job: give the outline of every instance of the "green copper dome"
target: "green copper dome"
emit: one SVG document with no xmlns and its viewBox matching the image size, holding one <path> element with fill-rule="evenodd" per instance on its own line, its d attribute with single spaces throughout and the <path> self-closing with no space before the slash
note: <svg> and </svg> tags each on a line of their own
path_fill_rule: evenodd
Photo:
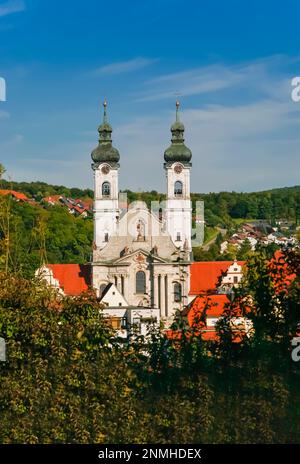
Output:
<svg viewBox="0 0 300 464">
<path fill-rule="evenodd" d="M 119 162 L 120 156 L 118 150 L 112 146 L 112 141 L 111 136 L 112 132 L 112 128 L 107 120 L 107 115 L 106 111 L 107 103 L 106 100 L 103 104 L 104 108 L 103 123 L 99 126 L 98 130 L 99 134 L 99 143 L 97 147 L 92 151 L 91 156 L 94 163 L 98 165 L 101 163 L 106 162 L 110 164 L 114 164 Z"/>
<path fill-rule="evenodd" d="M 179 102 L 176 102 L 176 120 L 171 127 L 172 137 L 171 143 L 170 147 L 165 150 L 164 154 L 164 158 L 166 163 L 180 162 L 185 163 L 190 163 L 192 157 L 192 153 L 190 149 L 184 144 L 184 132 L 185 128 L 183 124 L 179 119 Z"/>
</svg>

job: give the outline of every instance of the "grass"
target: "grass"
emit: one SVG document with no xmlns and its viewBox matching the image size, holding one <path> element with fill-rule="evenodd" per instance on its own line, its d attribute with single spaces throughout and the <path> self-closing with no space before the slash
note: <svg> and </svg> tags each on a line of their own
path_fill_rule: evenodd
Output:
<svg viewBox="0 0 300 464">
<path fill-rule="evenodd" d="M 257 222 L 260 220 L 256 219 L 252 219 L 238 218 L 231 218 L 234 223 L 237 224 L 241 224 L 251 222 Z"/>
<path fill-rule="evenodd" d="M 204 242 L 202 246 L 204 246 L 218 235 L 219 231 L 214 227 L 206 227 L 205 230 L 205 234 L 206 236 Z"/>
</svg>

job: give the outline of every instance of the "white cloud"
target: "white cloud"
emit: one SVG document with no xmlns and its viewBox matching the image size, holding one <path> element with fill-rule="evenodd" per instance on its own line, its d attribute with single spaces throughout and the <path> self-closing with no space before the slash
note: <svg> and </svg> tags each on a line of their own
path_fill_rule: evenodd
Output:
<svg viewBox="0 0 300 464">
<path fill-rule="evenodd" d="M 242 76 L 238 73 L 226 68 L 222 66 L 214 65 L 215 66 L 194 69 L 167 75 L 161 76 L 150 81 L 148 81 L 147 85 L 150 89 L 142 93 L 137 99 L 139 101 L 151 101 L 172 98 L 177 94 L 184 96 L 188 96 L 212 92 L 236 85 L 240 82 Z"/>
<path fill-rule="evenodd" d="M 0 5 L 0 17 L 8 16 L 9 15 L 15 13 L 24 11 L 26 9 L 25 4 L 23 0 L 10 0 Z"/>
<path fill-rule="evenodd" d="M 291 78 L 299 72 L 299 59 L 279 56 L 234 65 L 217 64 L 160 76 L 141 85 L 139 97 L 155 100 L 162 99 L 154 105 L 150 103 L 134 104 L 128 113 L 128 105 L 124 105 L 124 113 L 108 112 L 112 118 L 114 146 L 120 150 L 120 188 L 166 191 L 163 153 L 170 143 L 170 127 L 175 118 L 175 107 L 167 100 L 172 97 L 174 103 L 174 90 L 183 90 L 182 106 L 180 110 L 180 117 L 186 128 L 186 143 L 192 150 L 192 192 L 202 192 L 226 190 L 249 191 L 299 184 L 300 159 L 299 155 L 300 139 L 300 105 L 291 101 Z M 83 187 L 92 185 L 92 177 L 90 153 L 97 143 L 97 130 L 91 130 L 94 124 L 86 123 L 86 113 L 73 120 L 72 114 L 46 114 L 34 122 L 47 127 L 47 138 L 51 128 L 53 135 L 49 143 L 40 150 L 40 141 L 26 133 L 26 127 L 18 128 L 26 135 L 23 143 L 8 145 L 0 151 L 6 157 L 2 161 L 18 180 L 38 178 L 45 181 Z M 69 142 L 65 137 L 57 138 L 57 117 L 61 118 L 59 126 L 64 123 L 69 131 Z M 75 142 L 70 135 L 75 130 L 78 137 Z M 29 155 L 24 163 L 24 152 Z M 88 118 L 93 121 L 98 115 Z"/>
<path fill-rule="evenodd" d="M 111 63 L 98 68 L 88 73 L 89 77 L 97 77 L 103 75 L 110 75 L 121 74 L 136 71 L 140 69 L 144 68 L 152 64 L 158 60 L 146 58 L 138 57 L 127 61 Z"/>
<path fill-rule="evenodd" d="M 300 159 L 299 155 L 300 137 L 300 106 L 292 102 L 287 95 L 287 100 L 267 99 L 236 105 L 212 105 L 200 108 L 188 108 L 180 113 L 186 128 L 186 143 L 192 150 L 192 192 L 202 192 L 226 190 L 250 191 L 282 186 L 299 184 Z M 170 126 L 174 118 L 174 113 L 160 114 L 155 118 L 143 117 L 115 128 L 116 147 L 120 150 L 121 158 L 120 185 L 124 188 L 136 189 L 141 188 L 164 190 L 163 154 L 170 142 Z"/>
<path fill-rule="evenodd" d="M 275 90 L 282 93 L 285 84 L 283 80 L 278 80 L 278 75 L 284 68 L 288 69 L 288 66 L 299 62 L 299 57 L 291 58 L 281 55 L 274 56 L 261 59 L 250 62 L 246 62 L 235 65 L 228 65 L 221 63 L 190 69 L 157 77 L 146 82 L 144 90 L 135 95 L 136 101 L 151 101 L 167 99 L 174 99 L 176 95 L 187 97 L 198 95 L 221 96 L 226 93 L 236 91 L 233 100 L 237 100 L 239 89 L 241 99 L 252 93 L 258 97 L 272 95 L 274 96 Z"/>
</svg>

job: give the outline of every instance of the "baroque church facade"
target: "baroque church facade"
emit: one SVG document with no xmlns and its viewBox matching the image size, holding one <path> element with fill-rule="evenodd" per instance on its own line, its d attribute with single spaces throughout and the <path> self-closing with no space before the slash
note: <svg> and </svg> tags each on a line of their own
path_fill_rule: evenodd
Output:
<svg viewBox="0 0 300 464">
<path fill-rule="evenodd" d="M 112 144 L 112 128 L 108 121 L 106 101 L 104 104 L 103 123 L 98 127 L 99 137 L 99 144 L 92 152 L 92 168 L 94 176 L 94 237 L 91 263 L 81 264 L 45 264 L 36 271 L 36 276 L 41 277 L 62 295 L 78 296 L 92 287 L 98 296 L 105 317 L 109 318 L 113 327 L 117 330 L 120 337 L 130 336 L 130 327 L 138 327 L 141 334 L 146 335 L 149 322 L 164 323 L 164 327 L 168 328 L 177 310 L 192 315 L 195 308 L 201 309 L 203 305 L 203 297 L 213 299 L 214 308 L 206 331 L 208 337 L 215 336 L 215 322 L 222 314 L 227 297 L 226 293 L 239 284 L 242 278 L 244 263 L 236 261 L 192 262 L 192 208 L 190 195 L 191 151 L 184 143 L 184 127 L 179 117 L 179 102 L 176 103 L 176 118 L 171 127 L 171 143 L 164 153 L 163 165 L 166 177 L 166 200 L 162 203 L 154 202 L 150 210 L 143 201 L 136 201 L 129 205 L 119 193 L 120 153 Z"/>
<path fill-rule="evenodd" d="M 130 307 L 158 308 L 162 319 L 172 318 L 177 309 L 181 310 L 187 304 L 190 286 L 192 205 L 190 197 L 191 151 L 184 143 L 184 127 L 179 117 L 179 103 L 176 101 L 176 119 L 171 128 L 171 145 L 164 151 L 164 168 L 166 176 L 166 201 L 162 204 L 156 204 L 149 209 L 143 201 L 137 201 L 129 205 L 120 202 L 118 182 L 120 170 L 120 153 L 112 144 L 112 128 L 107 119 L 107 103 L 104 102 L 103 122 L 99 127 L 99 144 L 92 152 L 92 167 L 94 175 L 94 237 L 92 261 L 92 285 L 100 298 L 109 284 L 114 284 L 118 291 L 124 298 Z"/>
</svg>

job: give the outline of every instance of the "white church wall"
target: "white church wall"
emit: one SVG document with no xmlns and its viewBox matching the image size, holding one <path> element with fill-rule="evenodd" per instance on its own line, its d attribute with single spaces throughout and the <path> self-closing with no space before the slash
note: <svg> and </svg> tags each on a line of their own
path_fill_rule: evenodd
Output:
<svg viewBox="0 0 300 464">
<path fill-rule="evenodd" d="M 102 164 L 96 169 L 94 169 L 94 189 L 95 193 L 94 204 L 94 242 L 97 247 L 103 248 L 106 244 L 106 233 L 108 238 L 117 232 L 117 227 L 119 214 L 118 199 L 118 169 L 113 169 L 106 164 Z M 104 182 L 108 182 L 110 185 L 110 195 L 107 197 L 102 195 L 102 186 Z"/>
</svg>

